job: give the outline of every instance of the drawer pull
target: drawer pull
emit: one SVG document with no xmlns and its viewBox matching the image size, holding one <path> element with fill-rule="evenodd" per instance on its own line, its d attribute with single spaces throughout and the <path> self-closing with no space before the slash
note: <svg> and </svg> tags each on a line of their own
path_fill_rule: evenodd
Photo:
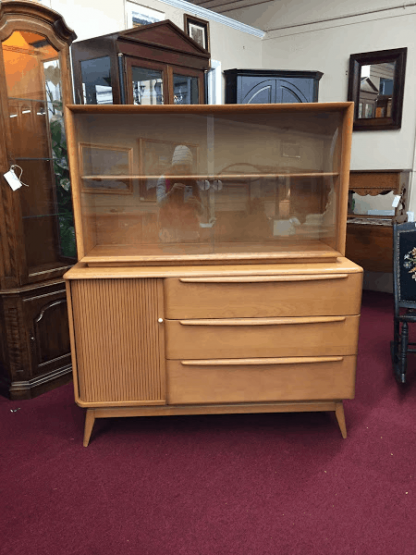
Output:
<svg viewBox="0 0 416 555">
<path fill-rule="evenodd" d="M 341 356 L 334 356 L 330 357 L 298 357 L 276 358 L 270 358 L 266 359 L 262 358 L 256 359 L 230 359 L 196 360 L 187 360 L 181 361 L 181 365 L 186 366 L 262 366 L 271 365 L 304 364 L 330 362 L 342 362 L 345 358 Z"/>
<path fill-rule="evenodd" d="M 179 323 L 183 326 L 259 326 L 282 325 L 310 324 L 321 323 L 327 323 L 342 322 L 346 320 L 346 317 L 293 317 L 295 318 L 286 317 L 284 318 L 259 318 L 251 319 L 247 318 L 241 319 L 209 319 L 187 320 L 179 320 Z"/>
<path fill-rule="evenodd" d="M 325 280 L 344 279 L 348 277 L 348 274 L 319 274 L 314 275 L 292 275 L 270 276 L 247 276 L 225 277 L 215 277 L 193 278 L 179 278 L 179 281 L 183 283 L 200 283 L 204 284 L 209 283 L 218 283 L 222 284 L 231 283 L 250 283 L 285 282 L 295 282 L 316 281 Z"/>
</svg>

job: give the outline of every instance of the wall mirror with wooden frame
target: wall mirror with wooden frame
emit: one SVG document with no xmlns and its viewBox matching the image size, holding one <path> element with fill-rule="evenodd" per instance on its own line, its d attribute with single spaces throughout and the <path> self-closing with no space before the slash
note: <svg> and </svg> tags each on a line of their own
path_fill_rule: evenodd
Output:
<svg viewBox="0 0 416 555">
<path fill-rule="evenodd" d="M 349 74 L 348 99 L 355 102 L 354 117 L 354 131 L 363 130 L 389 130 L 401 128 L 407 48 L 388 50 L 350 55 Z"/>
</svg>

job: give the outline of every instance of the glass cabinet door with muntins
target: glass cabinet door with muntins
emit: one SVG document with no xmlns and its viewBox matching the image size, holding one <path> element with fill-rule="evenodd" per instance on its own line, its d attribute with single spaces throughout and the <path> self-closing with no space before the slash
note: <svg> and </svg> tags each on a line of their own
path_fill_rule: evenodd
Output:
<svg viewBox="0 0 416 555">
<path fill-rule="evenodd" d="M 77 261 L 71 187 L 64 120 L 64 106 L 72 101 L 72 87 L 69 63 L 69 47 L 76 36 L 58 13 L 37 2 L 22 0 L 1 0 L 0 5 L 0 246 L 0 394 L 15 399 L 28 399 L 50 390 L 69 381 L 72 375 L 66 294 L 62 275 Z"/>
<path fill-rule="evenodd" d="M 198 106 L 122 107 L 101 107 L 94 110 L 87 107 L 70 107 L 72 163 L 79 178 L 76 185 L 81 230 L 79 246 L 85 261 L 92 262 L 103 257 L 107 260 L 163 261 L 167 258 L 191 260 L 224 259 L 333 258 L 344 253 L 348 187 L 348 171 L 351 130 L 351 103 L 333 104 L 250 106 Z"/>
<path fill-rule="evenodd" d="M 66 267 L 76 260 L 75 237 L 65 130 L 63 116 L 63 103 L 60 54 L 43 35 L 29 31 L 15 31 L 1 44 L 5 70 L 11 139 L 8 154 L 16 174 L 21 176 L 21 180 L 24 185 L 18 192 L 22 218 L 24 252 L 28 276 Z"/>
</svg>

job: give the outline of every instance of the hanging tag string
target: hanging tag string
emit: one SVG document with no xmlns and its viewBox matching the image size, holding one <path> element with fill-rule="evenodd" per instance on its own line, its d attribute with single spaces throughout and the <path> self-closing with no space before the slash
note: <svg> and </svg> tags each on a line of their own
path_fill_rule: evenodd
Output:
<svg viewBox="0 0 416 555">
<path fill-rule="evenodd" d="M 23 169 L 18 165 L 17 164 L 13 164 L 12 166 L 11 164 L 10 170 L 14 172 L 12 173 L 16 173 L 15 170 L 16 167 L 19 171 L 20 169 L 20 174 L 18 178 L 22 185 L 29 187 L 29 185 L 25 184 L 21 179 L 23 173 Z"/>
</svg>

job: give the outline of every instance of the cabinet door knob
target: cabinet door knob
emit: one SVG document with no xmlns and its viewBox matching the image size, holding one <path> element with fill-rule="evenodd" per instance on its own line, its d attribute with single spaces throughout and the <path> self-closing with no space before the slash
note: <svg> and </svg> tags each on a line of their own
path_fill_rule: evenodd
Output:
<svg viewBox="0 0 416 555">
<path fill-rule="evenodd" d="M 163 323 L 164 319 L 163 321 L 163 318 L 158 318 L 158 323 Z"/>
</svg>

